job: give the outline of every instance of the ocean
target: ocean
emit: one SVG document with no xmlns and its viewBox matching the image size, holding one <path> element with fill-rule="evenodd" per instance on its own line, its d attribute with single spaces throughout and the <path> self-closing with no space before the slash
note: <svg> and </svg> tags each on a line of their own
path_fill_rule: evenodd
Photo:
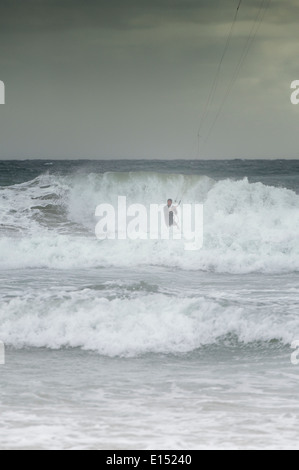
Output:
<svg viewBox="0 0 299 470">
<path fill-rule="evenodd" d="M 299 340 L 299 161 L 50 161 L 0 161 L 0 339 L 5 345 L 5 365 L 0 365 L 0 449 L 171 449 L 298 449 L 298 399 L 299 365 L 294 365 L 292 343 Z M 116 205 L 118 196 L 126 196 L 129 204 L 163 204 L 170 198 L 204 206 L 204 243 L 201 250 L 186 251 L 182 240 L 97 240 L 95 209 L 101 203 Z"/>
</svg>

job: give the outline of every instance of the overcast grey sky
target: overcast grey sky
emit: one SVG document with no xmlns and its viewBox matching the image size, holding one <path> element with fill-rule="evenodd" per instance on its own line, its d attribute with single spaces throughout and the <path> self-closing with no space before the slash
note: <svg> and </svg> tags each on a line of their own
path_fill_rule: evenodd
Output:
<svg viewBox="0 0 299 470">
<path fill-rule="evenodd" d="M 239 0 L 0 0 L 0 78 L 6 85 L 6 105 L 0 105 L 0 158 L 197 158 L 197 134 L 202 115 L 224 48 Z M 290 83 L 299 78 L 298 51 L 299 27 L 299 0 L 272 0 L 235 84 L 209 139 L 203 146 L 222 100 L 239 61 L 261 6 L 268 4 L 268 0 L 242 0 L 238 18 L 230 45 L 224 60 L 215 98 L 202 130 L 200 158 L 298 158 L 299 105 L 295 106 L 290 103 Z"/>
</svg>

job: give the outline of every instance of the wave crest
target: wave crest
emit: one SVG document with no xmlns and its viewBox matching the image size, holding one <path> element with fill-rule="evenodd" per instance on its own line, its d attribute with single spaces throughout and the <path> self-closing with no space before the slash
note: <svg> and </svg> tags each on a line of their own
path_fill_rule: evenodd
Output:
<svg viewBox="0 0 299 470">
<path fill-rule="evenodd" d="M 215 181 L 207 177 L 194 175 L 190 176 L 140 172 L 136 173 L 113 173 L 81 175 L 62 177 L 51 175 L 40 176 L 31 182 L 0 189 L 1 212 L 0 227 L 0 264 L 6 268 L 31 267 L 52 267 L 61 269 L 75 267 L 161 265 L 193 270 L 210 270 L 233 273 L 264 272 L 290 272 L 299 270 L 299 197 L 295 192 L 282 188 L 275 188 L 259 183 L 250 184 L 247 179 L 236 181 L 231 180 Z M 204 203 L 204 246 L 201 251 L 188 253 L 180 242 L 150 241 L 105 241 L 101 243 L 95 240 L 94 231 L 96 223 L 95 208 L 102 203 L 116 204 L 118 195 L 126 196 L 129 203 L 141 203 L 147 206 L 152 203 L 164 203 L 169 196 L 187 203 Z"/>
</svg>

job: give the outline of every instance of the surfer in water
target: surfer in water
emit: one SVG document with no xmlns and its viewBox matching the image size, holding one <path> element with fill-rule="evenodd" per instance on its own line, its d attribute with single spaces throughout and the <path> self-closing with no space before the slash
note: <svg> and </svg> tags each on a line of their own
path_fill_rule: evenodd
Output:
<svg viewBox="0 0 299 470">
<path fill-rule="evenodd" d="M 177 222 L 175 220 L 175 216 L 177 216 L 177 206 L 174 206 L 173 204 L 173 200 L 168 198 L 167 205 L 165 208 L 165 216 L 166 222 L 169 227 L 178 226 Z"/>
</svg>

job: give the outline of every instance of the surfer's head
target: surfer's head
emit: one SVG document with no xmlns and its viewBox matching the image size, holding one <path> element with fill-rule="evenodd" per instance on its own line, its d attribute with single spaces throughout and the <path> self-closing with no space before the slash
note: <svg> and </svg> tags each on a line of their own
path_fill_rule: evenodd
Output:
<svg viewBox="0 0 299 470">
<path fill-rule="evenodd" d="M 167 203 L 168 207 L 171 207 L 173 202 L 172 199 L 168 199 Z"/>
</svg>

